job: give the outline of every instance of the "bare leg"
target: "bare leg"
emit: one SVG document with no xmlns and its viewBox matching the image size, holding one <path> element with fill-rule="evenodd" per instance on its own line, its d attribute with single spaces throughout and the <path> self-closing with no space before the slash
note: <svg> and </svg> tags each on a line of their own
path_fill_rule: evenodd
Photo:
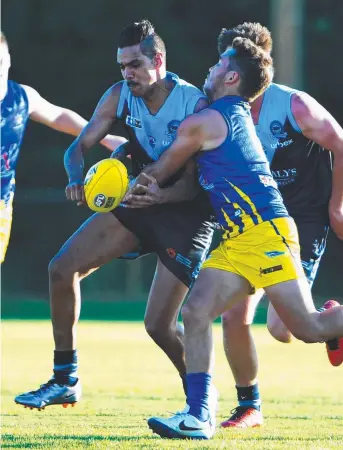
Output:
<svg viewBox="0 0 343 450">
<path fill-rule="evenodd" d="M 187 366 L 187 373 L 210 373 L 212 369 L 214 354 L 213 350 L 212 329 L 212 321 L 234 305 L 238 301 L 247 296 L 251 288 L 249 284 L 244 278 L 229 272 L 210 268 L 202 269 L 191 293 L 189 299 L 182 309 L 182 314 L 185 326 L 186 368 Z"/>
<path fill-rule="evenodd" d="M 158 260 L 157 266 L 154 279 L 151 288 L 145 315 L 145 327 L 148 333 L 159 347 L 165 352 L 180 374 L 183 375 L 186 373 L 184 349 L 184 336 L 183 327 L 177 321 L 179 312 L 183 301 L 188 292 L 187 286 L 183 283 L 168 269 Z"/>
<path fill-rule="evenodd" d="M 49 277 L 51 314 L 55 344 L 55 349 L 61 351 L 76 349 L 76 325 L 79 318 L 81 304 L 80 287 L 80 280 L 94 271 L 100 266 L 136 248 L 139 243 L 138 238 L 125 228 L 111 212 L 106 214 L 96 214 L 86 221 L 65 244 L 49 264 Z"/>
<path fill-rule="evenodd" d="M 270 302 L 268 307 L 267 322 L 267 326 L 270 333 L 275 339 L 283 343 L 289 343 L 293 340 L 293 336 L 285 325 L 280 318 L 275 310 L 275 309 Z"/>
<path fill-rule="evenodd" d="M 296 338 L 308 343 L 327 341 L 339 337 L 343 337 L 343 306 L 338 306 L 320 313 L 316 311 L 311 294 L 310 288 L 306 279 L 302 279 L 289 281 L 281 283 L 265 288 L 265 291 L 273 305 L 278 315 Z"/>
<path fill-rule="evenodd" d="M 250 328 L 252 323 L 256 308 L 263 294 L 263 291 L 258 291 L 255 295 L 247 297 L 231 308 L 222 315 L 223 338 L 225 354 L 235 380 L 236 386 L 241 386 L 245 387 L 254 385 L 257 381 L 258 361 L 257 353 L 254 341 Z"/>
</svg>

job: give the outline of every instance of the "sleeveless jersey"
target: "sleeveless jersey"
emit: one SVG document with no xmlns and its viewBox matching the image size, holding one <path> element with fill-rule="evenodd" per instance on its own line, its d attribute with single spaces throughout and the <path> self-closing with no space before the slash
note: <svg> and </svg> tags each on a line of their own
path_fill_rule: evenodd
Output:
<svg viewBox="0 0 343 450">
<path fill-rule="evenodd" d="M 212 150 L 200 152 L 197 159 L 199 171 L 199 179 L 202 186 L 208 193 L 218 221 L 226 232 L 224 237 L 235 237 L 250 228 L 263 222 L 279 217 L 287 217 L 288 213 L 283 203 L 281 195 L 271 174 L 268 162 L 260 141 L 257 136 L 250 112 L 250 106 L 243 98 L 236 96 L 226 96 L 214 102 L 210 107 L 221 113 L 228 126 L 228 134 L 223 144 Z"/>
<path fill-rule="evenodd" d="M 129 135 L 130 144 L 128 146 L 133 162 L 135 174 L 139 173 L 144 167 L 147 164 L 157 160 L 161 155 L 171 144 L 176 137 L 177 129 L 183 119 L 194 112 L 194 109 L 199 99 L 205 98 L 204 94 L 197 88 L 183 80 L 171 72 L 167 72 L 167 78 L 174 83 L 174 87 L 158 112 L 154 116 L 150 113 L 142 98 L 133 96 L 131 93 L 126 81 L 123 82 L 117 111 L 117 117 L 124 122 L 127 131 Z"/>
<path fill-rule="evenodd" d="M 26 125 L 29 115 L 28 100 L 24 89 L 17 83 L 13 81 L 8 81 L 8 89 L 6 95 L 1 103 L 1 200 L 7 205 L 10 201 L 15 189 L 15 171 L 21 145 L 23 138 Z"/>
<path fill-rule="evenodd" d="M 298 91 L 291 88 L 273 83 L 265 92 L 256 130 L 268 159 L 271 164 L 272 175 L 276 181 L 290 215 L 297 220 L 308 221 L 316 220 L 328 224 L 328 204 L 331 193 L 332 166 L 331 153 L 324 149 L 303 135 L 293 116 L 291 109 L 291 96 Z"/>
</svg>

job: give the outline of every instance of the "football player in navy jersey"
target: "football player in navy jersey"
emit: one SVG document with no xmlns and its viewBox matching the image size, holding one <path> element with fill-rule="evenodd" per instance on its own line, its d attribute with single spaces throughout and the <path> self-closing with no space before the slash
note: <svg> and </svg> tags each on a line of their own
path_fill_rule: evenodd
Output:
<svg viewBox="0 0 343 450">
<path fill-rule="evenodd" d="M 17 403 L 34 408 L 41 408 L 56 404 L 69 404 L 77 402 L 81 396 L 81 385 L 77 371 L 76 329 L 81 306 L 80 281 L 112 258 L 125 257 L 131 258 L 132 254 L 156 253 L 158 257 L 156 272 L 151 288 L 144 321 L 147 332 L 174 364 L 184 383 L 185 373 L 183 330 L 178 321 L 179 310 L 189 288 L 197 276 L 202 262 L 206 257 L 211 243 L 214 227 L 211 219 L 213 212 L 197 181 L 196 164 L 191 160 L 176 176 L 166 182 L 162 189 L 155 190 L 155 205 L 140 209 L 130 209 L 121 205 L 108 214 L 93 214 L 64 245 L 49 265 L 50 300 L 55 348 L 53 377 L 36 391 L 25 393 L 14 398 Z M 130 153 L 133 169 L 133 176 L 137 176 L 146 165 L 158 159 L 168 148 L 175 137 L 178 125 L 185 117 L 206 107 L 209 103 L 202 91 L 166 70 L 166 51 L 164 42 L 147 19 L 127 25 L 120 34 L 117 55 L 117 61 L 124 79 L 110 87 L 101 99 L 89 123 L 65 153 L 65 166 L 69 181 L 66 190 L 67 199 L 80 203 L 84 200 L 83 179 L 84 154 L 103 138 L 115 122 L 122 122 L 129 136 L 129 142 L 116 150 L 114 157 L 121 158 Z M 213 404 L 216 404 L 216 392 L 213 390 Z"/>
<path fill-rule="evenodd" d="M 40 96 L 38 92 L 31 87 L 19 84 L 7 78 L 11 63 L 11 60 L 7 40 L 1 31 L 0 44 L 0 62 L 1 66 L 0 75 L 1 123 L 1 188 L 0 211 L 0 263 L 4 261 L 6 252 L 10 237 L 12 218 L 13 201 L 15 189 L 15 170 L 28 118 L 57 130 L 74 136 L 78 136 L 87 123 L 82 117 L 73 111 L 52 104 Z M 101 143 L 112 151 L 126 139 L 110 135 L 105 137 Z"/>
</svg>

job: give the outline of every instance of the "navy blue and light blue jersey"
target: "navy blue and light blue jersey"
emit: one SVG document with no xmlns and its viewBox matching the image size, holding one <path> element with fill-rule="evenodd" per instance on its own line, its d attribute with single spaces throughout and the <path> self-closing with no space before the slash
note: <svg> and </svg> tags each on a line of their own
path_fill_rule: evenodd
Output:
<svg viewBox="0 0 343 450">
<path fill-rule="evenodd" d="M 233 237 L 260 223 L 279 217 L 287 217 L 288 213 L 285 207 L 280 193 L 272 176 L 267 159 L 260 141 L 256 133 L 250 112 L 250 106 L 243 98 L 236 96 L 226 96 L 214 102 L 210 107 L 221 113 L 228 126 L 228 134 L 223 144 L 214 150 L 200 152 L 197 158 L 200 184 L 207 191 L 218 221 L 223 229 L 227 231 L 227 237 Z"/>
<path fill-rule="evenodd" d="M 303 221 L 320 222 L 328 225 L 328 205 L 332 188 L 332 167 L 331 154 L 314 142 L 304 136 L 292 113 L 291 106 L 292 96 L 300 91 L 285 86 L 272 83 L 264 94 L 256 130 L 257 134 L 261 141 L 267 157 L 271 165 L 272 174 L 278 185 L 289 213 L 297 221 Z"/>
<path fill-rule="evenodd" d="M 135 97 L 131 92 L 126 81 L 123 81 L 117 110 L 117 118 L 124 122 L 128 134 L 131 145 L 132 160 L 137 167 L 137 172 L 143 169 L 145 165 L 157 160 L 170 146 L 176 137 L 178 127 L 182 121 L 189 115 L 194 113 L 194 110 L 199 100 L 206 97 L 200 90 L 191 84 L 181 79 L 175 73 L 167 72 L 167 81 L 172 82 L 174 86 L 166 100 L 156 114 L 151 114 L 144 101 L 141 97 Z"/>
<path fill-rule="evenodd" d="M 28 99 L 25 90 L 17 83 L 13 81 L 8 81 L 8 89 L 6 95 L 1 103 L 1 200 L 7 205 L 10 201 L 13 195 L 15 188 L 15 172 L 21 144 L 23 139 L 25 129 L 29 115 Z"/>
</svg>

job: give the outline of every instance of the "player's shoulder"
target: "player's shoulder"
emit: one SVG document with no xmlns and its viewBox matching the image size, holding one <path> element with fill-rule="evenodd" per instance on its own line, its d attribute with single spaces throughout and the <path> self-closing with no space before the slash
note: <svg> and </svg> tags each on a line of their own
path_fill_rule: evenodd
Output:
<svg viewBox="0 0 343 450">
<path fill-rule="evenodd" d="M 213 109 L 209 108 L 205 108 L 198 112 L 190 115 L 182 121 L 182 125 L 190 129 L 195 129 L 199 128 L 206 129 L 216 127 L 218 123 L 220 123 L 222 118 L 221 114 L 217 111 Z"/>
<path fill-rule="evenodd" d="M 276 97 L 280 96 L 284 96 L 289 97 L 299 93 L 303 92 L 297 89 L 286 85 L 275 83 L 271 83 L 266 92 L 270 95 Z"/>
<path fill-rule="evenodd" d="M 190 94 L 205 96 L 201 90 L 192 84 L 181 78 L 177 75 L 171 72 L 168 72 L 168 76 L 171 77 L 181 90 Z"/>
<path fill-rule="evenodd" d="M 8 91 L 11 91 L 15 93 L 23 93 L 24 90 L 25 92 L 25 87 L 27 86 L 18 83 L 18 82 L 12 80 L 8 80 Z"/>
<path fill-rule="evenodd" d="M 123 80 L 120 81 L 115 83 L 111 86 L 110 87 L 107 91 L 108 94 L 114 96 L 120 96 L 120 94 L 124 85 L 125 81 Z"/>
<path fill-rule="evenodd" d="M 9 97 L 15 98 L 18 101 L 28 103 L 28 95 L 26 90 L 26 86 L 12 80 L 8 80 L 8 84 L 7 95 Z"/>
</svg>

